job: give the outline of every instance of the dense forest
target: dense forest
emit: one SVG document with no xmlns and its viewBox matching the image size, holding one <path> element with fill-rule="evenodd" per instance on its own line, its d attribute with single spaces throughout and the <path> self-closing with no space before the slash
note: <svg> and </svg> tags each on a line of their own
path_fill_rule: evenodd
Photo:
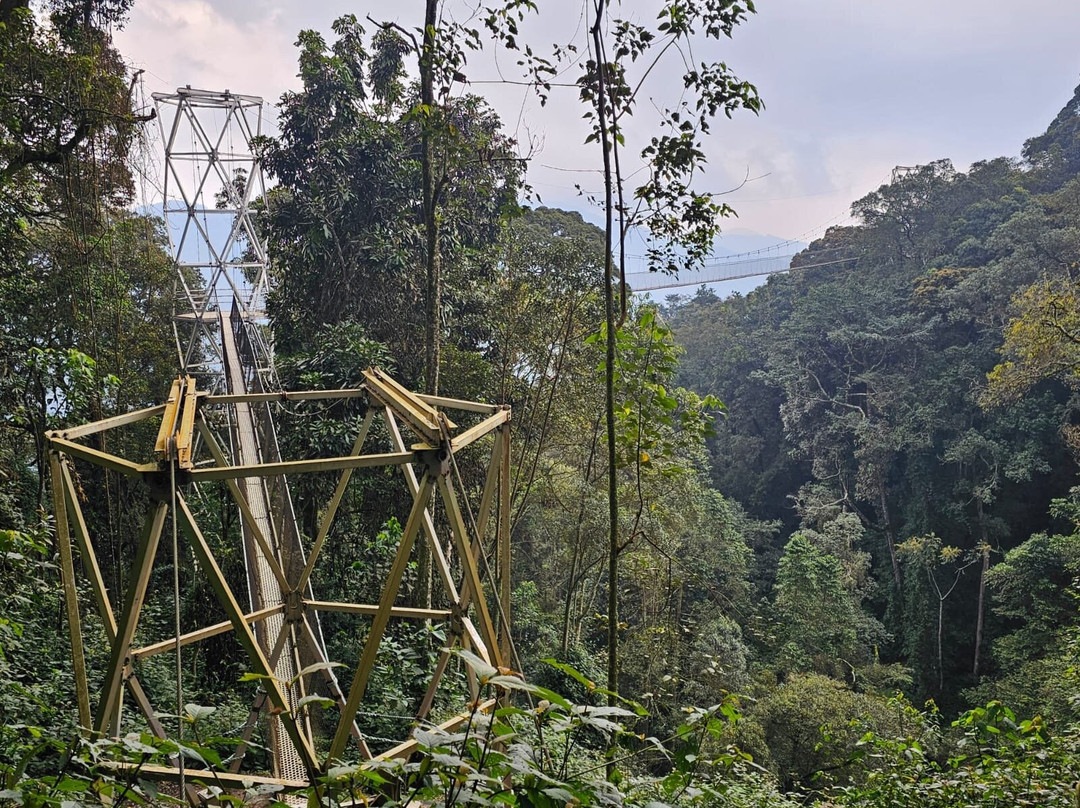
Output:
<svg viewBox="0 0 1080 808">
<path fill-rule="evenodd" d="M 611 210 L 625 212 L 620 185 L 608 185 L 606 228 L 528 196 L 527 167 L 491 105 L 471 93 L 439 94 L 438 84 L 466 64 L 458 45 L 435 65 L 425 37 L 342 17 L 331 38 L 306 30 L 298 38 L 300 87 L 277 102 L 278 132 L 255 143 L 271 188 L 256 204 L 274 275 L 268 310 L 282 390 L 352 388 L 376 365 L 412 389 L 512 405 L 513 670 L 495 670 L 464 656 L 484 687 L 517 699 L 464 735 L 424 733 L 413 761 L 373 769 L 347 759 L 311 787 L 309 806 L 360 799 L 513 805 L 834 806 L 1080 806 L 1080 482 L 1080 88 L 1043 132 L 1023 143 L 1021 156 L 986 159 L 961 172 L 948 159 L 894 172 L 891 181 L 852 204 L 854 225 L 829 229 L 780 274 L 742 297 L 702 290 L 658 303 L 630 290 L 621 312 Z M 171 325 L 175 274 L 163 222 L 134 208 L 136 178 L 145 170 L 149 117 L 109 32 L 124 22 L 131 0 L 52 0 L 41 8 L 0 1 L 0 768 L 0 805 L 54 806 L 178 802 L 138 775 L 139 766 L 177 753 L 220 766 L 255 691 L 238 648 L 223 639 L 185 657 L 187 748 L 142 732 L 120 739 L 79 738 L 44 432 L 160 403 L 179 370 Z M 410 500 L 384 477 L 347 489 L 320 584 L 327 598 L 375 603 L 398 541 Z M 648 154 L 674 184 L 640 191 L 654 235 L 691 231 L 649 249 L 659 269 L 698 262 L 716 234 L 699 223 L 731 212 L 678 184 L 696 145 L 658 139 Z M 433 625 L 394 627 L 383 646 L 361 729 L 376 743 L 402 736 L 444 635 Z M 111 471 L 87 471 L 78 484 L 86 517 L 99 536 L 103 579 L 122 590 L 146 493 Z M 278 409 L 283 456 L 346 455 L 365 412 L 300 403 Z M 335 479 L 312 474 L 292 488 L 301 531 L 310 542 Z M 191 558 L 178 562 L 183 618 L 195 625 L 211 600 Z M 709 112 L 762 109 L 752 86 L 717 74 Z M 617 156 L 620 133 L 604 126 L 606 81 L 585 73 L 580 94 L 597 114 L 596 142 Z M 709 36 L 730 36 L 753 4 L 701 3 Z M 235 537 L 238 517 L 226 496 L 207 488 L 191 497 L 202 514 Z M 330 655 L 352 666 L 362 642 L 354 622 L 324 623 Z M 431 562 L 418 553 L 404 575 L 409 604 L 432 607 Z M 488 21 L 488 34 L 512 49 L 530 4 L 511 3 Z M 93 679 L 105 669 L 105 627 L 85 626 L 86 661 Z M 619 28 L 615 61 L 647 52 L 652 33 Z M 171 591 L 147 597 L 147 630 L 171 625 Z M 272 789 L 213 793 L 220 802 L 268 804 Z M 462 456 L 465 495 L 477 496 L 485 470 Z M 147 661 L 138 675 L 168 692 L 170 668 Z M 542 88 L 555 69 L 530 51 L 523 59 Z M 133 429 L 111 451 L 147 446 L 153 434 Z M 243 558 L 222 548 L 226 575 L 243 581 Z"/>
</svg>

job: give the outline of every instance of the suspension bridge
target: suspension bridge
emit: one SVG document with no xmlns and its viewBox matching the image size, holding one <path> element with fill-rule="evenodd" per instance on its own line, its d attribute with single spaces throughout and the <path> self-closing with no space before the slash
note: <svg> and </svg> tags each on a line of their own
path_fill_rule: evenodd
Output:
<svg viewBox="0 0 1080 808">
<path fill-rule="evenodd" d="M 836 265 L 854 260 L 850 254 L 841 255 L 848 248 L 831 248 L 814 252 L 812 260 L 793 267 L 792 260 L 803 251 L 788 248 L 769 255 L 767 250 L 729 256 L 707 264 L 699 270 L 687 271 L 680 274 L 672 275 L 660 272 L 638 271 L 626 273 L 626 282 L 634 292 L 654 291 L 765 276 L 799 270 Z"/>
</svg>

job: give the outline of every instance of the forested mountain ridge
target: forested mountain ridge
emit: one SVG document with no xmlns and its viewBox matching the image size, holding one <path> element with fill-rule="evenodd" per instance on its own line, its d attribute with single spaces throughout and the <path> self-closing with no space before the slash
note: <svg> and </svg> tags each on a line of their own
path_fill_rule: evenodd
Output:
<svg viewBox="0 0 1080 808">
<path fill-rule="evenodd" d="M 795 547 L 794 536 L 847 522 L 849 546 L 872 557 L 864 612 L 882 623 L 885 633 L 874 641 L 874 654 L 912 669 L 917 698 L 933 697 L 943 706 L 964 704 L 961 690 L 976 699 L 1002 691 L 989 684 L 1002 676 L 1025 710 L 1045 710 L 1053 683 L 1038 679 L 1034 667 L 1055 645 L 1017 636 L 1034 631 L 1035 611 L 1046 609 L 1067 622 L 1074 608 L 1064 591 L 1076 569 L 1077 540 L 1054 535 L 1075 533 L 1068 505 L 1076 476 L 1074 427 L 1076 415 L 1073 314 L 1080 247 L 1080 189 L 1074 155 L 1079 91 L 1045 133 L 1026 142 L 1023 161 L 998 158 L 958 172 L 945 160 L 897 173 L 891 182 L 852 205 L 859 225 L 833 229 L 793 261 L 793 270 L 742 297 L 721 300 L 708 292 L 670 301 L 665 312 L 685 353 L 680 366 L 680 383 L 717 394 L 728 406 L 709 445 L 711 475 L 718 489 L 762 519 L 779 519 L 785 527 L 756 552 L 763 581 Z M 825 250 L 851 259 L 837 266 L 798 270 Z M 1049 602 L 1016 602 L 1025 586 L 1050 595 Z"/>
</svg>

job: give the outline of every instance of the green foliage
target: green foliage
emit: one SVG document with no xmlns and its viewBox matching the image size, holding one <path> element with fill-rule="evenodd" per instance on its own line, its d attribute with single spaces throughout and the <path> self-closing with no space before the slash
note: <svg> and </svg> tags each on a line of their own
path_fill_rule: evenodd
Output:
<svg viewBox="0 0 1080 808">
<path fill-rule="evenodd" d="M 777 617 L 777 662 L 781 669 L 798 671 L 815 670 L 844 678 L 846 672 L 841 666 L 853 667 L 867 649 L 858 646 L 858 604 L 843 585 L 843 569 L 839 559 L 819 549 L 803 533 L 796 533 L 790 539 L 781 558 L 775 588 L 776 597 L 774 607 Z"/>
<path fill-rule="evenodd" d="M 1080 86 L 1073 96 L 1057 115 L 1043 134 L 1029 139 L 1024 144 L 1023 157 L 1034 170 L 1033 174 L 1042 187 L 1052 189 L 1074 178 L 1080 171 L 1080 125 L 1077 120 L 1080 107 Z"/>
<path fill-rule="evenodd" d="M 990 403 L 1014 400 L 1045 378 L 1061 378 L 1074 387 L 1080 379 L 1080 362 L 1077 311 L 1078 297 L 1076 285 L 1071 279 L 1052 278 L 1034 284 L 1019 292 L 1014 300 L 1016 314 L 1006 328 L 1002 353 L 1007 357 L 988 374 L 989 387 L 986 398 Z"/>
<path fill-rule="evenodd" d="M 0 591 L 4 592 L 6 606 L 0 617 L 0 712 L 0 727 L 18 726 L 27 720 L 39 725 L 51 736 L 65 735 L 74 721 L 69 709 L 73 695 L 73 677 L 68 667 L 69 649 L 65 630 L 53 617 L 61 607 L 58 571 L 52 560 L 50 531 L 48 525 L 40 524 L 29 530 L 0 530 Z"/>
<path fill-rule="evenodd" d="M 1007 553 L 1001 562 L 990 569 L 987 575 L 993 612 L 1001 618 L 1007 630 L 993 641 L 991 655 L 997 669 L 994 678 L 981 683 L 968 694 L 969 701 L 975 703 L 1000 700 L 1024 715 L 1041 715 L 1052 724 L 1068 720 L 1074 712 L 1067 693 L 1062 687 L 1060 670 L 1068 664 L 1069 633 L 1065 629 L 1076 624 L 1076 579 L 1080 572 L 1080 542 L 1077 535 L 1055 535 L 1037 534 Z M 1072 509 L 1075 500 L 1057 501 L 1058 509 Z"/>
<path fill-rule="evenodd" d="M 1004 704 L 994 701 L 965 713 L 953 723 L 955 751 L 942 761 L 925 742 L 910 735 L 887 736 L 869 731 L 859 742 L 865 757 L 876 762 L 865 783 L 837 791 L 831 798 L 841 806 L 884 806 L 931 808 L 962 805 L 978 808 L 1005 805 L 1074 807 L 1077 799 L 1076 783 L 1080 770 L 1080 737 L 1073 728 L 1058 736 L 1050 733 L 1039 717 L 1022 721 Z"/>
<path fill-rule="evenodd" d="M 677 373 L 680 352 L 675 343 L 673 333 L 654 307 L 643 306 L 634 314 L 632 322 L 616 331 L 616 360 L 614 379 L 617 401 L 616 411 L 616 459 L 619 468 L 657 469 L 659 474 L 668 476 L 691 471 L 691 467 L 663 462 L 667 458 L 686 458 L 697 450 L 704 438 L 712 434 L 712 411 L 723 410 L 723 404 L 713 395 L 700 396 L 683 388 L 668 389 Z M 587 344 L 600 344 L 607 338 L 603 326 L 599 333 L 588 338 Z"/>
<path fill-rule="evenodd" d="M 69 160 L 91 158 L 91 149 L 98 148 L 119 171 L 103 178 L 107 193 L 122 196 L 128 189 L 128 176 L 121 165 L 133 136 L 134 120 L 122 59 L 112 46 L 107 26 L 124 16 L 124 2 L 110 10 L 107 3 L 85 2 L 86 18 L 74 18 L 65 12 L 69 4 L 56 2 L 52 25 L 44 24 L 25 3 L 9 3 L 0 12 L 0 155 L 0 208 L 4 213 L 0 242 L 6 255 L 30 223 L 60 210 L 64 193 L 52 181 L 72 171 Z"/>
<path fill-rule="evenodd" d="M 574 214 L 539 208 L 512 222 L 507 232 L 506 275 L 495 309 L 504 319 L 494 331 L 500 337 L 488 355 L 499 370 L 499 385 L 514 402 L 514 464 L 521 469 L 514 491 L 515 560 L 523 583 L 515 589 L 514 612 L 523 647 L 566 660 L 597 678 L 605 657 L 597 652 L 607 626 L 599 606 L 606 586 L 603 497 L 606 468 L 598 402 L 602 396 L 602 334 L 594 326 L 599 300 L 595 290 L 604 259 L 600 233 Z M 703 442 L 720 402 L 679 388 L 674 379 L 680 356 L 667 323 L 652 306 L 635 307 L 618 332 L 616 466 L 621 503 L 623 615 L 620 622 L 620 652 L 626 661 L 619 686 L 651 706 L 646 732 L 670 732 L 681 720 L 673 705 L 688 700 L 712 701 L 747 676 L 748 649 L 737 622 L 754 613 L 746 580 L 752 554 L 745 536 L 760 528 L 733 503 L 709 491 L 701 472 Z M 551 675 L 528 664 L 529 677 L 548 683 Z"/>
<path fill-rule="evenodd" d="M 184 740 L 161 738 L 145 733 L 130 733 L 121 738 L 90 740 L 78 737 L 66 744 L 35 725 L 0 726 L 0 748 L 7 752 L 0 764 L 0 805 L 27 808 L 78 808 L 103 804 L 144 806 L 187 805 L 187 801 L 159 788 L 159 782 L 145 771 L 147 765 L 166 766 L 181 755 L 188 767 L 217 772 L 225 770 L 229 762 L 228 752 L 235 748 L 240 739 L 215 733 L 209 726 L 214 723 L 214 708 L 196 704 L 186 704 L 182 718 L 185 728 Z M 209 795 L 224 804 L 235 806 L 263 804 L 281 788 L 277 786 L 258 786 L 240 790 L 228 787 L 216 778 L 202 786 Z"/>
<path fill-rule="evenodd" d="M 171 293 L 174 270 L 163 249 L 165 233 L 151 221 L 127 210 L 132 194 L 131 175 L 126 162 L 139 126 L 124 62 L 112 46 L 110 26 L 121 25 L 130 3 L 125 0 L 56 1 L 34 11 L 25 2 L 5 3 L 0 11 L 0 328 L 0 514 L 2 527 L 34 521 L 34 511 L 43 506 L 44 430 L 69 419 L 96 418 L 150 402 L 175 364 L 171 344 Z M 92 367 L 98 381 L 113 380 L 104 390 L 87 384 Z M 54 11 L 47 21 L 40 11 Z"/>
<path fill-rule="evenodd" d="M 542 208 L 514 213 L 523 168 L 484 100 L 450 92 L 479 34 L 458 23 L 420 31 L 441 97 L 425 101 L 404 70 L 410 32 L 386 25 L 369 38 L 354 16 L 335 21 L 333 43 L 311 30 L 299 35 L 301 90 L 282 98 L 282 134 L 258 146 L 277 182 L 261 217 L 277 267 L 271 310 L 285 387 L 356 387 L 366 366 L 383 365 L 413 387 L 422 374 L 431 215 L 435 210 L 445 292 L 439 312 L 445 394 L 514 404 L 511 495 L 516 638 L 528 666 L 529 679 L 460 654 L 444 711 L 466 696 L 464 665 L 482 682 L 469 723 L 450 731 L 416 730 L 421 753 L 408 762 L 334 767 L 310 798 L 321 805 L 377 792 L 388 804 L 782 806 L 815 799 L 843 805 L 1075 804 L 1078 643 L 1072 581 L 1080 570 L 1075 501 L 1061 499 L 1075 482 L 1075 270 L 1080 254 L 1075 97 L 1044 135 L 1027 143 L 1024 163 L 995 159 L 959 172 L 946 160 L 904 171 L 853 205 L 859 225 L 831 230 L 794 261 L 800 269 L 730 301 L 705 292 L 662 308 L 630 301 L 623 322 L 599 329 L 614 249 L 581 215 Z M 44 431 L 156 401 L 175 362 L 168 349 L 172 273 L 161 225 L 125 211 L 131 180 L 124 163 L 134 124 L 122 68 L 103 28 L 122 20 L 128 1 L 56 2 L 52 28 L 19 11 L 0 16 L 0 356 L 0 662 L 0 802 L 66 808 L 88 802 L 161 802 L 137 767 L 179 751 L 201 765 L 227 766 L 241 703 L 187 706 L 184 748 L 142 737 L 70 745 L 72 685 L 49 529 L 42 523 Z M 487 22 L 548 93 L 555 72 L 574 62 L 595 140 L 614 161 L 609 212 L 649 230 L 649 260 L 661 270 L 692 265 L 708 253 L 725 205 L 690 186 L 713 115 L 761 107 L 756 92 L 719 61 L 686 67 L 682 97 L 661 111 L 662 132 L 632 146 L 652 168 L 631 201 L 616 196 L 639 88 L 656 57 L 695 36 L 713 48 L 755 9 L 746 2 L 661 3 L 659 18 L 644 23 L 600 2 L 600 60 L 582 60 L 566 47 L 546 57 L 526 48 L 519 28 L 532 2 L 496 6 Z M 412 501 L 390 477 L 355 475 L 330 538 L 337 550 L 319 563 L 321 597 L 373 602 L 402 535 L 399 515 Z M 393 626 L 382 645 L 361 727 L 378 750 L 399 739 L 446 635 L 444 625 Z M 291 457 L 348 453 L 366 411 L 361 403 L 276 402 L 283 452 Z M 89 470 L 76 483 L 109 495 L 84 501 L 110 586 L 124 576 L 141 493 Z M 238 664 L 234 653 L 213 645 L 188 661 L 187 688 L 207 704 Z M 240 580 L 236 514 L 204 486 L 193 505 L 221 520 L 225 575 Z M 313 536 L 334 480 L 315 476 L 293 482 L 303 534 Z M 365 638 L 355 619 L 327 614 L 323 624 L 334 657 L 354 660 Z M 964 700 L 985 705 L 949 721 L 880 692 L 934 693 L 951 718 Z M 165 591 L 149 593 L 142 627 L 163 634 L 170 615 Z M 92 677 L 100 672 L 103 631 L 92 617 L 84 631 Z M 143 683 L 164 688 L 170 675 L 164 658 L 136 663 Z M 332 721 L 330 701 L 314 692 L 301 707 L 315 724 Z M 612 382 L 612 460 L 607 459 L 601 403 Z M 207 593 L 192 582 L 181 605 L 184 616 L 202 610 Z M 473 496 L 481 471 L 462 453 L 463 493 Z M 610 662 L 613 690 L 633 695 L 649 713 L 595 685 Z M 272 793 L 228 793 L 212 786 L 220 802 L 266 801 Z M 405 597 L 423 598 L 418 563 L 405 573 Z M 614 520 L 605 507 L 607 474 L 616 488 Z M 134 430 L 120 445 L 146 445 Z M 990 658 L 972 674 L 980 648 Z M 389 443 L 377 427 L 370 445 Z"/>
<path fill-rule="evenodd" d="M 1004 652 L 1019 658 L 1028 657 L 1050 650 L 1061 628 L 1069 623 L 1076 613 L 1075 591 L 1071 587 L 1080 573 L 1080 537 L 1075 534 L 1069 536 L 1037 534 L 1007 553 L 1002 561 L 991 569 L 987 576 L 993 595 L 993 609 L 999 615 L 1012 621 L 1018 628 L 1014 633 L 997 640 Z"/>
<path fill-rule="evenodd" d="M 775 774 L 783 791 L 821 792 L 838 785 L 860 781 L 880 764 L 858 752 L 866 734 L 873 733 L 886 737 L 913 737 L 914 741 L 933 747 L 934 742 L 922 716 L 910 709 L 902 699 L 888 699 L 872 693 L 858 693 L 835 679 L 813 673 L 792 675 L 778 685 L 764 685 L 746 712 L 746 720 L 735 731 L 735 741 Z"/>
<path fill-rule="evenodd" d="M 459 655 L 476 672 L 481 690 L 466 724 L 453 730 L 417 729 L 412 732 L 422 754 L 416 759 L 331 767 L 323 781 L 331 803 L 341 803 L 376 790 L 391 805 L 409 805 L 418 800 L 446 805 L 577 806 L 633 805 L 726 806 L 733 808 L 787 804 L 755 770 L 749 757 L 725 741 L 740 717 L 735 700 L 729 699 L 709 709 L 688 709 L 679 728 L 666 740 L 635 735 L 628 727 L 640 711 L 591 703 L 606 692 L 566 666 L 558 666 L 590 688 L 585 703 L 573 703 L 554 691 L 525 681 L 516 674 L 490 666 L 466 651 Z M 599 751 L 621 739 L 637 747 L 613 761 Z M 511 694 L 528 705 L 501 701 L 488 713 L 480 705 Z M 664 773 L 649 775 L 628 767 L 648 760 Z"/>
<path fill-rule="evenodd" d="M 368 338 L 364 326 L 354 320 L 346 320 L 323 326 L 307 340 L 302 348 L 282 358 L 276 369 L 286 389 L 340 389 L 355 388 L 363 382 L 362 372 L 372 367 L 382 367 L 392 372 L 393 367 L 384 345 Z"/>
<path fill-rule="evenodd" d="M 268 197 L 266 231 L 276 276 L 269 306 L 278 350 L 284 355 L 304 351 L 321 328 L 351 321 L 360 325 L 366 337 L 387 345 L 403 382 L 413 386 L 421 375 L 425 314 L 421 280 L 424 251 L 424 217 L 420 200 L 421 168 L 419 144 L 429 123 L 415 112 L 416 87 L 401 85 L 402 42 L 384 29 L 366 45 L 364 30 L 353 16 L 335 21 L 336 40 L 330 46 L 317 31 L 301 31 L 299 61 L 303 90 L 284 94 L 280 103 L 281 135 L 257 143 L 265 169 L 279 181 Z M 440 248 L 444 265 L 444 318 L 462 325 L 480 325 L 480 333 L 457 328 L 453 343 L 475 348 L 487 335 L 473 314 L 492 271 L 490 253 L 506 214 L 514 206 L 520 171 L 494 112 L 477 96 L 448 99 L 438 110 L 445 136 L 438 139 Z"/>
<path fill-rule="evenodd" d="M 881 631 L 860 630 L 886 666 L 896 662 L 915 672 L 914 694 L 935 695 L 947 711 L 961 708 L 960 693 L 1005 660 L 985 654 L 1010 627 L 1005 616 L 992 610 L 987 576 L 977 567 L 955 577 L 955 591 L 943 601 L 923 565 L 898 550 L 907 539 L 932 534 L 987 569 L 1031 535 L 1056 532 L 1047 507 L 1074 484 L 1075 462 L 1070 455 L 1075 403 L 1068 367 L 1067 293 L 1080 251 L 1075 225 L 1079 192 L 1070 176 L 1047 188 L 1041 169 L 998 158 L 959 172 L 947 160 L 896 172 L 891 182 L 853 204 L 857 226 L 831 229 L 792 262 L 800 271 L 775 277 L 746 296 L 722 301 L 707 292 L 672 302 L 665 312 L 685 353 L 678 384 L 717 395 L 728 407 L 710 440 L 711 476 L 721 493 L 738 500 L 758 519 L 782 519 L 782 529 L 755 548 L 759 567 L 753 581 L 770 601 L 782 551 L 795 532 L 816 531 L 841 511 L 860 524 L 863 533 L 844 563 L 846 575 L 864 582 L 856 600 L 855 622 Z M 942 594 L 954 583 L 954 574 L 935 565 Z M 1056 295 L 1059 319 L 1045 318 L 1046 306 Z"/>
</svg>

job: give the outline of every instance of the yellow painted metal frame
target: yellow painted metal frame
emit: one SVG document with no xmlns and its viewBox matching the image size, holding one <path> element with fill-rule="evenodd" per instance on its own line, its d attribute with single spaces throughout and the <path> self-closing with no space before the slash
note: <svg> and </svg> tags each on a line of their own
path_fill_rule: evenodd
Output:
<svg viewBox="0 0 1080 808">
<path fill-rule="evenodd" d="M 248 734 L 259 711 L 270 706 L 314 779 L 346 754 L 351 735 L 362 757 L 372 757 L 355 724 L 386 628 L 392 619 L 449 620 L 452 638 L 440 656 L 415 720 L 425 722 L 454 644 L 469 648 L 493 665 L 501 665 L 509 652 L 509 460 L 510 407 L 413 394 L 378 369 L 364 371 L 365 383 L 359 389 L 211 396 L 197 389 L 191 376 L 175 379 L 165 404 L 47 434 L 61 572 L 71 644 L 80 725 L 91 735 L 121 734 L 125 692 L 132 698 L 156 736 L 166 735 L 133 668 L 137 661 L 224 634 L 233 633 L 246 652 L 253 671 L 267 677 L 247 729 Z M 254 539 L 265 555 L 287 601 L 249 614 L 242 611 L 182 493 L 177 492 L 176 521 L 228 620 L 137 648 L 133 645 L 170 503 L 162 488 L 171 468 L 182 482 L 224 481 Z M 413 504 L 378 604 L 346 603 L 313 600 L 306 594 L 347 486 L 355 469 L 400 466 Z M 290 597 L 300 612 L 301 629 L 310 640 L 315 637 L 305 611 L 338 611 L 369 617 L 372 622 L 347 695 L 332 687 L 341 712 L 327 754 L 320 756 L 308 722 L 290 714 L 281 684 L 272 677 L 277 649 L 267 655 L 253 634 L 255 624 L 287 609 Z M 306 400 L 366 397 L 369 409 L 349 455 L 242 466 L 231 465 L 203 416 L 203 407 L 245 401 Z M 137 548 L 120 611 L 115 613 L 83 515 L 71 468 L 77 459 L 148 482 L 152 502 Z M 237 479 L 319 471 L 341 472 L 303 569 L 291 580 L 259 529 Z M 494 441 L 473 536 L 467 526 L 451 476 L 452 455 L 489 434 Z M 100 691 L 92 693 L 86 674 L 72 535 L 109 645 L 109 659 Z M 159 462 L 141 464 L 77 443 L 77 439 L 161 416 L 155 447 Z M 426 541 L 447 608 L 421 609 L 396 605 L 401 581 L 416 540 Z M 486 588 L 478 556 L 484 552 L 484 535 L 494 522 L 499 589 Z M 437 500 L 445 512 L 462 577 L 457 583 L 431 514 Z M 237 759 L 231 773 L 188 772 L 194 779 L 265 782 L 296 788 L 308 784 L 242 773 Z M 376 417 L 385 421 L 393 452 L 364 454 L 363 448 Z M 478 424 L 461 430 L 442 410 L 454 410 L 484 416 Z M 412 739 L 407 739 L 379 757 L 407 757 L 416 746 Z M 142 773 L 170 780 L 177 772 L 166 767 L 144 767 Z M 398 420 L 422 441 L 407 448 Z M 498 603 L 503 622 L 497 626 L 489 610 L 489 601 Z M 199 449 L 209 453 L 213 466 L 197 462 Z M 464 713 L 443 725 L 450 729 L 466 720 Z"/>
</svg>

